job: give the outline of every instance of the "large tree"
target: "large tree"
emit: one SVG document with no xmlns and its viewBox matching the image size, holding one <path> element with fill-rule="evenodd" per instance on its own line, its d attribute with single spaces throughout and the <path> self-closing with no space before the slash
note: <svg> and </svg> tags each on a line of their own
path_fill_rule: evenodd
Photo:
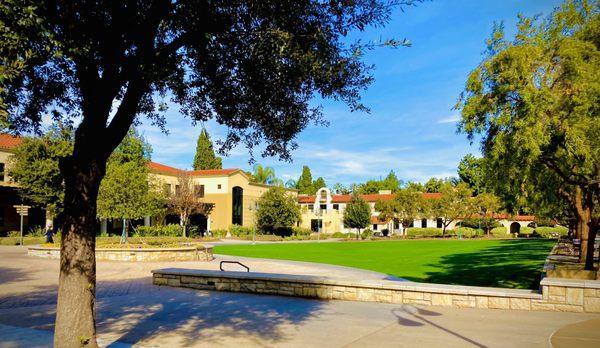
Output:
<svg viewBox="0 0 600 348">
<path fill-rule="evenodd" d="M 405 188 L 400 190 L 399 190 L 391 200 L 380 200 L 375 203 L 375 210 L 379 211 L 382 218 L 391 218 L 398 219 L 401 223 L 403 227 L 403 234 L 406 235 L 406 230 L 410 225 L 412 221 L 428 214 L 430 209 L 428 202 L 423 198 L 423 193 L 410 188 Z"/>
<path fill-rule="evenodd" d="M 348 228 L 357 229 L 358 231 L 356 238 L 359 239 L 361 233 L 361 229 L 363 229 L 370 225 L 371 221 L 371 210 L 370 206 L 358 193 L 354 192 L 351 197 L 351 201 L 347 204 L 344 210 L 343 217 L 343 221 L 344 227 Z"/>
<path fill-rule="evenodd" d="M 442 235 L 444 235 L 449 225 L 460 218 L 464 218 L 467 217 L 472 209 L 472 192 L 465 183 L 461 183 L 455 186 L 449 183 L 443 183 L 437 191 L 441 193 L 441 197 L 430 201 L 430 207 L 429 212 L 432 217 L 440 218 L 442 222 Z"/>
<path fill-rule="evenodd" d="M 301 220 L 300 208 L 295 197 L 287 192 L 283 187 L 273 187 L 263 194 L 258 201 L 258 208 L 256 212 L 256 217 L 257 227 L 263 231 L 271 234 L 286 235 L 291 233 L 291 229 Z"/>
<path fill-rule="evenodd" d="M 149 181 L 147 164 L 150 159 L 151 147 L 137 133 L 133 128 L 113 153 L 108 161 L 106 174 L 100 185 L 97 203 L 97 214 L 99 218 L 123 219 L 123 225 L 122 242 L 126 242 L 128 230 L 128 220 L 140 219 L 146 216 L 154 216 L 159 214 L 164 210 L 165 198 L 156 184 Z"/>
<path fill-rule="evenodd" d="M 67 127 L 54 127 L 41 137 L 24 137 L 22 144 L 17 147 L 14 154 L 11 158 L 8 168 L 8 173 L 13 180 L 19 184 L 19 194 L 34 204 L 47 209 L 48 217 L 56 217 L 62 210 L 65 189 L 63 177 L 59 168 L 59 160 L 72 152 L 72 131 Z"/>
<path fill-rule="evenodd" d="M 196 151 L 193 166 L 194 170 L 221 169 L 222 167 L 222 161 L 221 157 L 216 156 L 214 151 L 213 144 L 205 128 L 203 128 L 198 138 L 197 143 Z"/>
<path fill-rule="evenodd" d="M 272 184 L 277 179 L 273 168 L 268 166 L 264 166 L 260 164 L 255 164 L 253 168 L 252 177 L 252 181 L 257 183 L 264 184 Z"/>
<path fill-rule="evenodd" d="M 460 160 L 458 167 L 458 173 L 460 180 L 468 185 L 475 195 L 482 193 L 487 192 L 486 185 L 486 175 L 484 163 L 484 158 L 477 158 L 471 154 L 467 154 Z"/>
<path fill-rule="evenodd" d="M 465 90 L 457 105 L 463 115 L 458 129 L 468 134 L 471 141 L 477 135 L 481 135 L 483 153 L 490 164 L 492 172 L 504 174 L 496 179 L 519 195 L 527 194 L 527 187 L 548 195 L 561 195 L 571 208 L 576 219 L 576 228 L 582 240 L 580 258 L 586 269 L 593 269 L 593 244 L 598 221 L 592 217 L 600 190 L 600 123 L 598 117 L 600 109 L 600 4 L 596 1 L 567 1 L 549 17 L 544 19 L 520 17 L 517 33 L 513 41 L 506 39 L 501 25 L 496 27 L 488 44 L 488 52 L 484 60 L 469 76 Z M 556 185 L 545 185 L 540 176 L 552 178 Z"/>
<path fill-rule="evenodd" d="M 366 110 L 360 101 L 360 93 L 373 80 L 362 58 L 365 49 L 381 45 L 352 41 L 344 37 L 350 32 L 384 24 L 389 20 L 393 5 L 413 4 L 413 0 L 301 1 L 258 1 L 250 3 L 236 0 L 203 2 L 157 0 L 141 2 L 119 1 L 78 1 L 5 0 L 0 3 L 1 28 L 0 33 L 0 114 L 3 123 L 14 132 L 39 129 L 43 115 L 49 114 L 53 120 L 78 119 L 72 154 L 61 161 L 60 168 L 65 180 L 65 219 L 62 231 L 60 274 L 54 342 L 56 346 L 96 345 L 95 315 L 96 273 L 95 252 L 96 200 L 109 156 L 122 140 L 133 123 L 146 121 L 165 127 L 164 111 L 168 106 L 167 100 L 180 105 L 182 114 L 197 122 L 212 119 L 230 128 L 221 150 L 227 151 L 240 142 L 251 148 L 265 142 L 263 155 L 288 159 L 296 145 L 294 137 L 310 123 L 322 120 L 321 108 L 308 105 L 314 94 L 343 101 L 353 110 Z M 406 43 L 388 39 L 382 44 L 396 46 Z"/>
<path fill-rule="evenodd" d="M 313 194 L 316 192 L 311 192 L 313 187 L 313 181 L 311 172 L 309 167 L 305 165 L 306 166 L 303 166 L 301 175 L 297 181 L 296 183 L 296 187 L 299 191 L 300 194 Z"/>
</svg>

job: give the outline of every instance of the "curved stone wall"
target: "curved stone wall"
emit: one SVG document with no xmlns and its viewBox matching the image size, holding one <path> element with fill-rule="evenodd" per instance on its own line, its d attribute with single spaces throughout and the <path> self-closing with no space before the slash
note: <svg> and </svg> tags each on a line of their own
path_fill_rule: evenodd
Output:
<svg viewBox="0 0 600 348">
<path fill-rule="evenodd" d="M 135 262 L 158 261 L 210 261 L 214 259 L 212 251 L 212 247 L 185 247 L 181 248 L 157 248 L 135 249 L 120 249 L 116 248 L 104 249 L 96 249 L 96 261 L 116 261 Z M 60 248 L 46 247 L 28 247 L 28 255 L 45 258 L 60 259 Z"/>
</svg>

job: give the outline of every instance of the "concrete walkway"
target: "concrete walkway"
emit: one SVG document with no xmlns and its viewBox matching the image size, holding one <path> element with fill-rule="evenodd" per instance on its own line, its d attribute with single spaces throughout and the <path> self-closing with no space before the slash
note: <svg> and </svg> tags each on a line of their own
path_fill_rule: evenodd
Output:
<svg viewBox="0 0 600 348">
<path fill-rule="evenodd" d="M 570 313 L 461 309 L 337 301 L 322 301 L 285 297 L 203 291 L 179 288 L 151 286 L 149 269 L 163 267 L 218 269 L 218 262 L 150 263 L 106 263 L 98 263 L 98 322 L 99 344 L 112 347 L 138 346 L 161 347 L 196 346 L 200 347 L 227 346 L 251 347 L 258 346 L 297 347 L 466 347 L 547 347 L 552 334 L 569 325 L 592 319 L 600 319 L 598 315 Z M 0 347 L 51 346 L 59 261 L 27 257 L 25 247 L 0 247 Z M 261 272 L 276 268 L 278 272 L 296 269 L 306 272 L 335 272 L 338 276 L 345 271 L 345 275 L 382 277 L 374 272 L 364 273 L 360 270 L 326 269 L 320 265 L 283 263 L 264 260 L 244 260 Z"/>
</svg>

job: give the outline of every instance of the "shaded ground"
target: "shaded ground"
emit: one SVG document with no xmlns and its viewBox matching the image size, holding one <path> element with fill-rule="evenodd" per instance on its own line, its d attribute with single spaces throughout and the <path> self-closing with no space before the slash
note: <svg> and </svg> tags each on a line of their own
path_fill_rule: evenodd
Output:
<svg viewBox="0 0 600 348">
<path fill-rule="evenodd" d="M 214 269 L 219 266 L 216 262 L 174 263 L 114 263 L 104 262 L 98 264 L 98 330 L 100 345 L 114 347 L 142 346 L 165 347 L 200 346 L 249 347 L 266 346 L 289 347 L 466 347 L 546 347 L 551 333 L 566 325 L 600 316 L 591 314 L 462 309 L 338 301 L 322 301 L 287 297 L 218 292 L 155 286 L 151 284 L 149 268 L 172 267 Z M 51 347 L 58 273 L 58 261 L 26 257 L 25 249 L 0 247 L 0 347 Z M 253 267 L 266 267 L 266 264 L 255 263 Z M 297 267 L 302 267 L 290 263 L 281 267 Z M 355 276 L 370 275 L 359 271 Z"/>
<path fill-rule="evenodd" d="M 217 245 L 214 249 L 215 253 L 242 256 L 315 262 L 360 268 L 383 273 L 410 280 L 422 282 L 515 288 L 536 288 L 545 259 L 554 244 L 554 240 L 408 240 L 404 241 L 318 243 L 288 244 L 234 245 Z"/>
</svg>

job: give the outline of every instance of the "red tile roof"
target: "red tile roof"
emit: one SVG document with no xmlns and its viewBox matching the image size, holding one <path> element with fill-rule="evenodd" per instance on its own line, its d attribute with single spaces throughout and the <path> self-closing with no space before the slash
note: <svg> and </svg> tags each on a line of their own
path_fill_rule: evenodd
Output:
<svg viewBox="0 0 600 348">
<path fill-rule="evenodd" d="M 149 169 L 153 172 L 158 173 L 170 175 L 178 175 L 182 173 L 187 173 L 192 176 L 201 176 L 224 175 L 229 175 L 241 170 L 236 168 L 230 169 L 201 170 L 187 171 L 155 162 L 149 162 L 148 165 Z"/>
<path fill-rule="evenodd" d="M 390 220 L 389 218 L 385 220 L 381 219 L 380 216 L 371 216 L 371 223 L 374 224 L 385 224 L 389 222 Z"/>
<path fill-rule="evenodd" d="M 379 200 L 391 200 L 396 194 L 367 194 L 359 196 L 368 202 L 375 202 Z M 332 203 L 342 203 L 349 202 L 352 196 L 350 195 L 332 195 Z M 315 203 L 315 195 L 312 196 L 298 196 L 298 203 Z M 441 197 L 441 193 L 423 193 L 423 197 L 429 199 L 436 199 Z"/>
<path fill-rule="evenodd" d="M 6 149 L 11 150 L 15 148 L 20 145 L 23 141 L 21 137 L 15 136 L 8 134 L 0 134 L 0 149 Z"/>
</svg>

